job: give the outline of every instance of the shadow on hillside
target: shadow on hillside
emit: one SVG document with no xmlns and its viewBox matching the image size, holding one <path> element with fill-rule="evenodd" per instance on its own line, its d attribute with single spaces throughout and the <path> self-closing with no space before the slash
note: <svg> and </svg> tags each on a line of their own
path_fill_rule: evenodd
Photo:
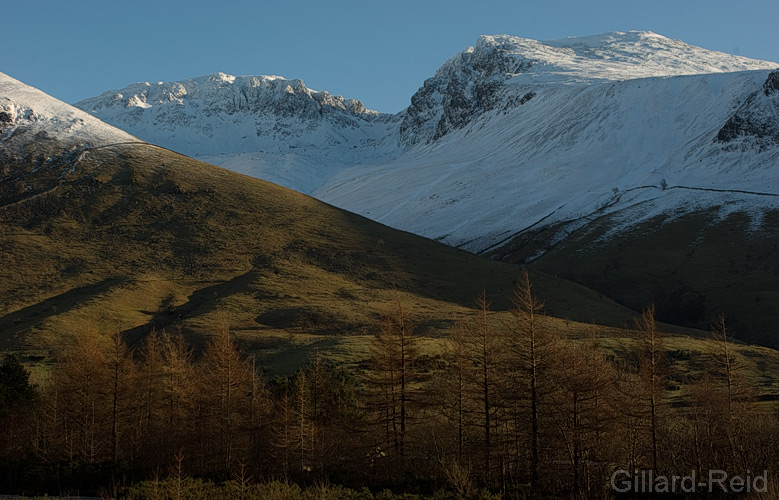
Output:
<svg viewBox="0 0 779 500">
<path fill-rule="evenodd" d="M 215 309 L 219 300 L 241 291 L 245 292 L 249 291 L 251 285 L 259 279 L 261 273 L 256 268 L 226 281 L 197 290 L 190 295 L 187 302 L 177 307 L 164 309 L 152 315 L 152 319 L 148 323 L 123 331 L 123 336 L 128 345 L 138 347 L 152 329 L 161 330 L 165 329 L 169 330 L 182 320 L 195 316 L 200 312 L 207 312 Z M 188 332 L 184 331 L 183 334 L 187 337 Z M 191 343 L 196 339 L 187 339 Z M 191 344 L 197 348 L 202 346 Z"/>
<path fill-rule="evenodd" d="M 129 279 L 122 277 L 114 277 L 105 279 L 97 283 L 73 288 L 65 292 L 35 304 L 5 315 L 0 320 L 0 331 L 2 335 L 0 339 L 0 346 L 5 348 L 13 344 L 19 345 L 19 342 L 12 342 L 13 338 L 20 336 L 34 324 L 38 324 L 54 316 L 69 312 L 77 306 L 96 296 L 106 292 L 115 287 L 126 283 Z"/>
</svg>

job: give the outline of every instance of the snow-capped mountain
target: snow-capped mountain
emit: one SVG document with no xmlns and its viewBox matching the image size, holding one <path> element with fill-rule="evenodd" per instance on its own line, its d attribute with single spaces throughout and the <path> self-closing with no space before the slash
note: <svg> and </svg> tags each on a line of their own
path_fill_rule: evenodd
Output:
<svg viewBox="0 0 779 500">
<path fill-rule="evenodd" d="M 697 48 L 650 33 L 634 32 L 542 42 L 510 37 L 481 37 L 476 45 L 451 59 L 413 96 L 411 106 L 405 111 L 398 135 L 405 154 L 381 165 L 345 168 L 314 193 L 318 197 L 391 225 L 476 251 L 484 251 L 527 229 L 612 212 L 646 199 L 658 199 L 644 217 L 703 201 L 701 192 L 667 190 L 674 187 L 779 193 L 779 174 L 779 150 L 776 135 L 778 102 L 774 86 L 777 64 L 746 59 Z M 741 194 L 737 200 L 748 205 L 776 202 L 777 197 Z"/>
<path fill-rule="evenodd" d="M 110 143 L 132 141 L 139 141 L 127 133 L 103 122 L 88 114 L 50 96 L 7 75 L 0 73 L 0 151 L 4 154 L 16 154 L 19 148 L 26 148 L 32 142 L 39 146 L 56 143 L 59 149 L 81 146 L 97 146 Z"/>
<path fill-rule="evenodd" d="M 232 77 L 221 75 L 168 84 L 138 84 L 78 103 L 81 108 L 141 138 L 252 175 L 280 183 L 387 224 L 475 251 L 484 251 L 531 227 L 581 220 L 653 199 L 651 214 L 713 202 L 699 190 L 739 190 L 734 203 L 749 209 L 778 201 L 779 164 L 777 65 L 699 48 L 649 32 L 620 32 L 543 42 L 508 36 L 483 36 L 471 47 L 451 58 L 413 96 L 409 108 L 394 117 L 364 110 L 362 104 L 307 90 L 301 82 L 269 77 Z"/>
<path fill-rule="evenodd" d="M 141 138 L 200 159 L 261 178 L 268 167 L 276 173 L 270 179 L 308 193 L 322 182 L 336 168 L 356 163 L 366 156 L 375 157 L 382 149 L 382 145 L 397 121 L 393 116 L 366 109 L 360 101 L 308 89 L 302 80 L 289 80 L 276 76 L 231 76 L 222 72 L 177 82 L 138 83 L 79 102 L 76 106 Z"/>
<path fill-rule="evenodd" d="M 234 76 L 217 73 L 178 82 L 137 83 L 117 91 L 111 91 L 76 104 L 79 108 L 129 130 L 135 130 L 139 136 L 152 136 L 160 142 L 194 156 L 244 153 L 265 150 L 285 153 L 290 147 L 354 145 L 365 145 L 383 137 L 383 130 L 375 131 L 375 123 L 386 121 L 387 115 L 366 109 L 362 102 L 308 89 L 302 80 L 289 80 L 276 76 Z"/>
<path fill-rule="evenodd" d="M 461 128 L 476 115 L 501 106 L 505 109 L 520 105 L 533 97 L 533 93 L 516 93 L 517 88 L 522 86 L 545 87 L 594 85 L 631 79 L 745 71 L 777 68 L 777 64 L 699 48 L 649 32 L 632 31 L 546 41 L 542 42 L 510 36 L 481 36 L 474 47 L 470 47 L 451 58 L 415 94 L 404 116 L 400 133 L 405 143 L 436 140 L 450 130 Z"/>
<path fill-rule="evenodd" d="M 485 250 L 526 229 L 618 210 L 645 199 L 664 198 L 669 204 L 655 204 L 657 210 L 674 210 L 681 202 L 690 204 L 699 197 L 697 192 L 671 200 L 667 186 L 779 193 L 779 144 L 776 133 L 779 96 L 771 84 L 779 73 L 763 70 L 741 72 L 637 79 L 583 84 L 538 84 L 516 77 L 501 83 L 490 106 L 464 105 L 465 99 L 455 97 L 460 89 L 429 99 L 438 115 L 422 122 L 410 133 L 400 135 L 414 145 L 401 157 L 384 165 L 344 169 L 313 194 L 318 197 L 388 224 L 476 251 Z M 778 198 L 748 196 L 748 203 L 774 203 Z M 404 197 L 393 195 L 402 189 Z"/>
</svg>

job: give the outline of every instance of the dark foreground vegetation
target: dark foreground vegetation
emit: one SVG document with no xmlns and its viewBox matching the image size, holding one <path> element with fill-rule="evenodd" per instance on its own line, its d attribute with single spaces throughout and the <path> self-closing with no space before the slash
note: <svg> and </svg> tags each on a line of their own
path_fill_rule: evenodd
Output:
<svg viewBox="0 0 779 500">
<path fill-rule="evenodd" d="M 564 338 L 543 328 L 542 307 L 526 274 L 514 292 L 510 320 L 492 314 L 485 295 L 479 297 L 471 316 L 451 330 L 447 351 L 438 356 L 419 355 L 415 330 L 400 295 L 374 341 L 371 355 L 357 376 L 314 356 L 292 376 L 266 380 L 255 358 L 240 353 L 225 319 L 198 356 L 179 336 L 152 330 L 137 350 L 130 349 L 119 334 L 106 339 L 84 334 L 61 357 L 45 386 L 30 387 L 26 370 L 12 357 L 6 357 L 0 370 L 0 491 L 30 494 L 61 493 L 101 494 L 135 499 L 200 498 L 332 498 L 377 499 L 430 497 L 435 498 L 613 498 L 610 476 L 619 469 L 704 477 L 709 470 L 725 470 L 730 475 L 779 471 L 779 411 L 757 399 L 746 382 L 723 318 L 711 327 L 718 349 L 707 358 L 704 373 L 693 377 L 675 373 L 674 353 L 667 350 L 650 305 L 636 321 L 634 339 L 625 355 L 616 357 L 599 348 L 597 337 L 583 330 L 577 338 Z M 671 405 L 668 395 L 684 382 L 684 400 Z"/>
<path fill-rule="evenodd" d="M 429 495 L 406 493 L 394 493 L 390 490 L 385 489 L 375 492 L 366 487 L 354 489 L 322 482 L 302 487 L 295 483 L 276 481 L 253 483 L 240 480 L 231 480 L 220 483 L 199 479 L 183 478 L 176 476 L 162 481 L 152 480 L 139 483 L 131 488 L 123 497 L 129 500 L 172 500 L 176 499 L 205 500 L 239 499 L 244 500 L 456 500 L 460 496 L 454 491 L 439 490 Z M 480 500 L 499 500 L 501 496 L 483 489 L 474 498 Z"/>
</svg>

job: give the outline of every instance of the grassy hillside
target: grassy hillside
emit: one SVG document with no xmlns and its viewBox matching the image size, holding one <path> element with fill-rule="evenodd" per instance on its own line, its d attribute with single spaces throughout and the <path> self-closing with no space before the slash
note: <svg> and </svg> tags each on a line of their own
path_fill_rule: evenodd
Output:
<svg viewBox="0 0 779 500">
<path fill-rule="evenodd" d="M 9 175 L 0 183 L 0 247 L 6 263 L 0 271 L 0 347 L 50 351 L 74 333 L 88 330 L 103 333 L 120 330 L 132 340 L 142 337 L 151 327 L 181 330 L 196 346 L 220 317 L 225 316 L 240 336 L 255 344 L 277 344 L 279 338 L 332 335 L 337 337 L 372 334 L 389 306 L 394 287 L 419 321 L 421 330 L 439 331 L 464 313 L 482 287 L 494 298 L 494 308 L 506 308 L 519 267 L 495 262 L 372 222 L 279 186 L 204 164 L 157 147 L 127 144 L 94 149 L 47 160 L 39 151 L 25 159 L 7 162 Z M 598 294 L 572 283 L 536 272 L 538 290 L 546 299 L 548 312 L 560 318 L 616 326 L 629 323 L 633 313 Z"/>
</svg>

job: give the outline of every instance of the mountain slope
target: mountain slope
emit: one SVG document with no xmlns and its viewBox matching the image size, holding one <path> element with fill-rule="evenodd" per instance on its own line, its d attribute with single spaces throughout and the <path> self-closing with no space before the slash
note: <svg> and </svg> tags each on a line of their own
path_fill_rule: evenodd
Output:
<svg viewBox="0 0 779 500">
<path fill-rule="evenodd" d="M 97 119 L 86 113 L 53 98 L 0 72 L 0 140 L 6 153 L 25 147 L 30 141 L 35 140 L 42 146 L 46 142 L 56 143 L 59 148 L 127 141 L 138 141 L 134 137 Z"/>
<path fill-rule="evenodd" d="M 737 209 L 744 202 L 727 193 L 710 193 L 710 205 L 672 217 L 666 212 L 644 219 L 643 212 L 653 211 L 652 200 L 628 209 L 598 218 L 572 230 L 564 225 L 549 227 L 535 234 L 530 242 L 508 244 L 498 252 L 505 261 L 524 262 L 527 255 L 537 252 L 539 246 L 555 238 L 558 231 L 571 232 L 568 237 L 546 247 L 541 257 L 533 261 L 534 268 L 585 284 L 628 306 L 638 307 L 650 300 L 656 303 L 659 320 L 705 329 L 719 313 L 725 313 L 731 333 L 748 342 L 779 347 L 776 328 L 779 323 L 779 263 L 776 258 L 779 241 L 779 209 L 767 209 L 759 211 Z M 641 221 L 637 223 L 632 221 L 628 229 L 618 232 L 613 231 L 634 216 Z"/>
<path fill-rule="evenodd" d="M 371 216 L 384 223 L 479 252 L 530 226 L 558 222 L 587 215 L 609 205 L 613 211 L 634 201 L 636 197 L 662 197 L 662 185 L 769 192 L 778 184 L 776 165 L 779 149 L 766 134 L 764 147 L 752 144 L 756 138 L 746 133 L 724 143 L 717 138 L 742 102 L 752 99 L 765 109 L 775 109 L 775 97 L 766 96 L 761 90 L 769 76 L 767 71 L 661 79 L 643 79 L 605 85 L 547 88 L 523 87 L 517 94 L 533 92 L 536 96 L 516 109 L 491 111 L 426 147 L 406 161 L 370 168 L 363 166 L 342 171 L 314 195 L 333 203 Z M 406 197 L 394 195 L 402 188 Z"/>
<path fill-rule="evenodd" d="M 420 330 L 438 331 L 462 315 L 482 288 L 495 297 L 495 307 L 505 307 L 519 269 L 383 226 L 288 189 L 205 164 L 149 144 L 128 141 L 100 144 L 94 136 L 74 150 L 69 141 L 50 141 L 43 151 L 33 135 L 26 143 L 0 141 L 6 173 L 0 181 L 0 240 L 5 264 L 0 271 L 0 347 L 57 350 L 72 333 L 121 331 L 133 339 L 140 338 L 152 327 L 180 330 L 197 345 L 224 316 L 251 348 L 274 346 L 293 335 L 325 341 L 326 335 L 373 334 L 396 296 L 394 290 L 421 323 Z M 549 312 L 564 318 L 615 325 L 627 323 L 634 313 L 576 284 L 537 274 L 538 290 L 546 296 Z M 24 123 L 17 123 L 4 130 L 8 137 L 20 136 Z M 50 98 L 45 105 L 66 106 Z"/>
<path fill-rule="evenodd" d="M 703 308 L 699 317 L 683 319 L 690 325 L 702 326 L 721 310 L 739 319 L 743 336 L 771 343 L 774 304 L 752 314 L 714 278 L 714 269 L 734 266 L 723 257 L 746 260 L 727 250 L 730 241 L 716 228 L 723 219 L 745 221 L 737 233 L 759 261 L 754 269 L 770 268 L 771 239 L 759 234 L 773 234 L 779 193 L 779 65 L 698 48 L 648 32 L 620 32 L 594 36 L 541 42 L 503 35 L 480 37 L 475 46 L 451 58 L 417 91 L 406 111 L 381 123 L 387 128 L 384 139 L 335 157 L 313 148 L 283 156 L 261 152 L 207 158 L 224 166 L 296 187 L 325 201 L 383 223 L 477 253 L 516 262 L 536 262 L 540 268 L 574 278 L 633 308 L 652 300 L 669 304 L 680 291 L 689 290 Z M 645 244 L 618 258 L 619 273 L 609 281 L 593 278 L 605 271 L 584 265 L 612 255 L 608 245 L 622 238 L 632 243 L 657 241 L 671 234 L 664 249 Z M 705 241 L 716 249 L 707 265 L 665 259 L 664 251 L 681 255 Z M 779 290 L 779 279 L 753 274 L 742 279 L 744 297 Z M 668 268 L 637 284 L 635 272 L 647 262 L 668 262 Z M 670 227 L 686 228 L 687 234 L 663 230 Z M 678 313 L 661 311 L 668 318 L 679 318 Z M 544 258 L 553 249 L 560 258 Z"/>
</svg>

